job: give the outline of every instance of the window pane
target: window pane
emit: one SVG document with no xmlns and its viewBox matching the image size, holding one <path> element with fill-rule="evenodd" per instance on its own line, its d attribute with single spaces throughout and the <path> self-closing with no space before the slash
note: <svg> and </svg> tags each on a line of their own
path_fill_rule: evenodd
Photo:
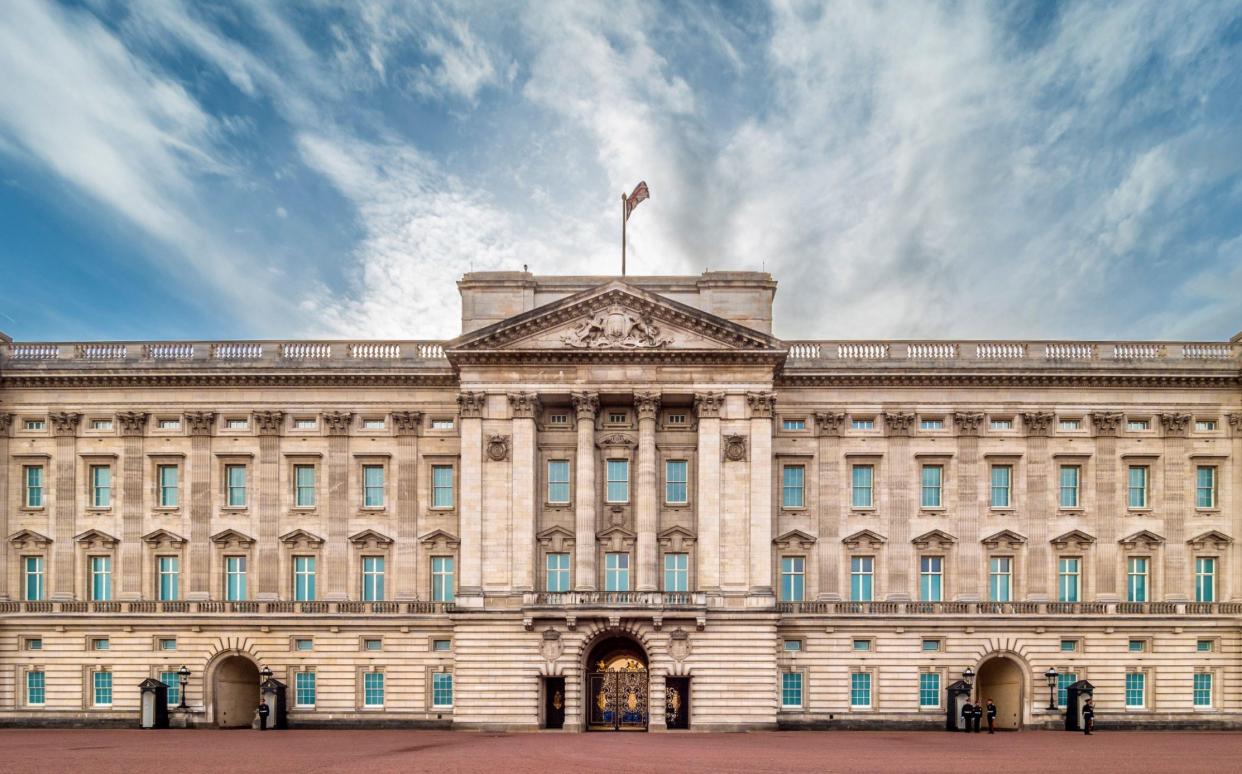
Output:
<svg viewBox="0 0 1242 774">
<path fill-rule="evenodd" d="M 1075 673 L 1071 673 L 1059 672 L 1057 678 L 1057 705 L 1063 707 L 1067 705 L 1067 687 L 1078 681 Z"/>
<path fill-rule="evenodd" d="M 316 702 L 316 674 L 313 672 L 295 672 L 295 703 L 300 706 L 313 706 Z"/>
<path fill-rule="evenodd" d="M 668 553 L 664 555 L 665 575 L 664 590 L 670 592 L 688 592 L 688 553 Z"/>
<path fill-rule="evenodd" d="M 1212 673 L 1196 673 L 1193 677 L 1193 702 L 1195 707 L 1212 707 Z"/>
<path fill-rule="evenodd" d="M 873 592 L 873 557 L 851 557 L 851 601 L 871 601 Z"/>
<path fill-rule="evenodd" d="M 606 557 L 605 572 L 605 590 L 612 592 L 623 592 L 629 590 L 629 553 L 607 553 Z"/>
<path fill-rule="evenodd" d="M 180 695 L 181 691 L 179 675 L 176 671 L 165 671 L 160 673 L 159 680 L 168 687 L 166 697 L 168 706 L 176 706 L 180 704 L 181 699 Z"/>
<path fill-rule="evenodd" d="M 687 479 L 688 463 L 684 460 L 668 460 L 666 464 L 666 503 L 688 503 L 688 486 Z"/>
<path fill-rule="evenodd" d="M 1058 560 L 1058 600 L 1062 602 L 1079 602 L 1080 559 L 1067 557 Z"/>
<path fill-rule="evenodd" d="M 363 601 L 375 602 L 384 600 L 385 596 L 384 583 L 385 561 L 384 557 L 370 556 L 363 558 L 363 587 L 362 591 Z"/>
<path fill-rule="evenodd" d="M 316 595 L 315 556 L 296 556 L 294 560 L 294 597 L 296 601 L 315 601 Z"/>
<path fill-rule="evenodd" d="M 228 556 L 226 560 L 226 601 L 243 601 L 247 598 L 246 569 L 246 557 L 240 556 Z"/>
<path fill-rule="evenodd" d="M 799 508 L 804 507 L 804 492 L 805 466 L 796 465 L 783 467 L 783 506 L 787 508 Z"/>
<path fill-rule="evenodd" d="M 922 493 L 921 506 L 927 508 L 937 508 L 942 506 L 941 490 L 943 467 L 929 465 L 922 468 Z"/>
<path fill-rule="evenodd" d="M 109 601 L 111 597 L 111 557 L 103 557 L 97 556 L 90 559 L 91 574 L 91 601 Z"/>
<path fill-rule="evenodd" d="M 246 467 L 242 465 L 228 465 L 226 471 L 227 505 L 231 507 L 242 507 L 246 505 Z"/>
<path fill-rule="evenodd" d="M 1076 466 L 1061 466 L 1060 471 L 1060 506 L 1066 508 L 1075 508 L 1079 506 L 1079 478 L 1080 468 Z"/>
<path fill-rule="evenodd" d="M 995 508 L 1006 508 L 1010 506 L 1011 477 L 1012 470 L 1011 466 L 993 466 L 991 470 L 991 505 Z"/>
<path fill-rule="evenodd" d="M 1215 602 L 1215 558 L 1200 557 L 1195 559 L 1195 593 L 1197 602 Z"/>
<path fill-rule="evenodd" d="M 990 560 L 990 571 L 989 594 L 991 601 L 1002 602 L 1008 602 L 1011 598 L 1011 559 L 1007 557 L 997 557 Z"/>
<path fill-rule="evenodd" d="M 938 602 L 942 601 L 943 557 L 920 557 L 920 601 Z"/>
<path fill-rule="evenodd" d="M 548 465 L 548 503 L 568 503 L 570 499 L 569 472 L 570 468 L 568 460 L 549 460 Z"/>
<path fill-rule="evenodd" d="M 1133 508 L 1145 508 L 1147 504 L 1147 480 L 1148 468 L 1144 466 L 1131 466 L 1128 470 L 1128 507 Z"/>
<path fill-rule="evenodd" d="M 438 556 L 440 557 L 432 557 L 432 598 L 434 602 L 454 602 L 455 596 L 454 557 Z"/>
<path fill-rule="evenodd" d="M 380 465 L 365 465 L 363 469 L 364 501 L 364 507 L 378 508 L 383 506 L 385 502 L 384 493 L 384 467 Z"/>
<path fill-rule="evenodd" d="M 1147 602 L 1147 585 L 1148 563 L 1146 558 L 1136 557 L 1128 560 L 1127 567 L 1127 600 L 1131 602 Z"/>
<path fill-rule="evenodd" d="M 93 672 L 94 702 L 95 705 L 106 706 L 112 704 L 112 674 L 109 672 Z"/>
<path fill-rule="evenodd" d="M 781 600 L 788 602 L 800 602 L 804 600 L 805 588 L 805 557 L 781 557 Z"/>
<path fill-rule="evenodd" d="M 449 465 L 438 465 L 432 467 L 432 507 L 439 508 L 452 508 L 454 501 L 453 482 L 454 474 L 453 467 Z"/>
<path fill-rule="evenodd" d="M 382 706 L 384 703 L 384 674 L 379 672 L 368 672 L 363 674 L 364 680 L 364 706 Z"/>
<path fill-rule="evenodd" d="M 873 480 L 874 468 L 870 465 L 855 465 L 852 469 L 852 506 L 858 508 L 868 508 L 873 507 Z"/>
<path fill-rule="evenodd" d="M 622 503 L 628 502 L 629 468 L 629 460 L 608 460 L 606 464 L 607 477 L 606 498 L 608 502 Z"/>
<path fill-rule="evenodd" d="M 1125 685 L 1125 702 L 1127 707 L 1141 707 L 1145 706 L 1145 674 L 1132 672 L 1126 674 Z"/>
<path fill-rule="evenodd" d="M 158 560 L 158 594 L 161 601 L 179 600 L 179 558 L 171 556 L 160 556 Z"/>
<path fill-rule="evenodd" d="M 163 507 L 176 507 L 179 501 L 178 490 L 178 468 L 174 465 L 160 465 L 158 469 L 159 495 L 159 504 Z"/>
<path fill-rule="evenodd" d="M 851 706 L 858 707 L 869 707 L 871 704 L 871 675 L 868 673 L 851 673 Z"/>
<path fill-rule="evenodd" d="M 919 702 L 921 707 L 940 707 L 940 673 L 922 673 L 919 677 Z"/>
<path fill-rule="evenodd" d="M 442 673 L 438 672 L 433 674 L 432 691 L 432 705 L 438 707 L 448 707 L 453 705 L 453 694 L 452 689 L 453 685 L 451 673 Z"/>
<path fill-rule="evenodd" d="M 26 506 L 33 508 L 43 507 L 44 470 L 42 466 L 28 466 L 25 468 L 26 500 Z"/>
<path fill-rule="evenodd" d="M 1199 466 L 1196 472 L 1196 508 L 1214 508 L 1216 503 L 1215 480 L 1216 468 L 1208 466 Z"/>
<path fill-rule="evenodd" d="M 546 558 L 547 576 L 547 591 L 557 593 L 570 591 L 570 582 L 569 577 L 570 573 L 569 564 L 570 557 L 568 553 L 549 553 Z"/>
<path fill-rule="evenodd" d="M 34 705 L 41 705 L 45 704 L 45 673 L 41 671 L 31 671 L 27 673 L 26 681 L 27 691 L 27 704 Z"/>
<path fill-rule="evenodd" d="M 316 500 L 316 473 L 314 465 L 296 465 L 295 470 L 295 506 L 300 507 L 314 507 Z"/>
<path fill-rule="evenodd" d="M 786 672 L 782 674 L 782 706 L 787 707 L 800 707 L 802 704 L 802 674 L 795 672 Z"/>
<path fill-rule="evenodd" d="M 102 508 L 111 507 L 111 468 L 107 466 L 91 466 L 92 503 L 93 507 Z"/>
</svg>

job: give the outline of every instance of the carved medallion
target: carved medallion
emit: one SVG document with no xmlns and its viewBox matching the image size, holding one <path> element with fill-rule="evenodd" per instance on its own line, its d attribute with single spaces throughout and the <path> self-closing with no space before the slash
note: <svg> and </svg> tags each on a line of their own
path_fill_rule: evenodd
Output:
<svg viewBox="0 0 1242 774">
<path fill-rule="evenodd" d="M 684 629 L 679 627 L 670 632 L 669 651 L 671 656 L 678 662 L 684 661 L 690 652 L 690 644 L 688 634 Z"/>
<path fill-rule="evenodd" d="M 562 342 L 571 347 L 595 349 L 631 349 L 660 348 L 672 342 L 672 337 L 664 335 L 649 315 L 640 315 L 618 304 L 614 304 L 604 310 L 598 311 L 561 338 Z"/>
<path fill-rule="evenodd" d="M 724 456 L 727 460 L 736 462 L 745 460 L 747 456 L 747 441 L 746 436 L 739 434 L 726 434 L 724 437 Z"/>
<path fill-rule="evenodd" d="M 543 632 L 543 639 L 541 645 L 541 654 L 546 661 L 553 662 L 559 659 L 563 653 L 564 646 L 559 632 L 553 629 L 548 629 Z"/>
<path fill-rule="evenodd" d="M 502 461 L 508 458 L 509 454 L 510 436 L 497 434 L 489 437 L 487 448 L 488 457 L 494 461 Z"/>
</svg>

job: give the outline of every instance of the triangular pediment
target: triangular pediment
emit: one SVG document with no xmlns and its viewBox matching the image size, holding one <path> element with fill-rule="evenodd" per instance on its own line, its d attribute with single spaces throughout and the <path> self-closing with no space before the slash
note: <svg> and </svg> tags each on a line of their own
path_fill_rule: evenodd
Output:
<svg viewBox="0 0 1242 774">
<path fill-rule="evenodd" d="M 370 545 L 378 547 L 388 546 L 392 544 L 393 539 L 373 529 L 366 529 L 350 537 L 348 541 L 358 547 L 366 547 Z"/>
<path fill-rule="evenodd" d="M 816 542 L 817 538 L 801 530 L 793 529 L 777 537 L 773 540 L 773 544 L 779 547 L 801 547 L 808 548 Z"/>
<path fill-rule="evenodd" d="M 45 547 L 51 543 L 52 539 L 48 537 L 29 529 L 22 529 L 7 538 L 11 544 L 17 547 Z"/>
<path fill-rule="evenodd" d="M 1078 529 L 1075 529 L 1053 538 L 1049 541 L 1056 547 L 1061 548 L 1074 545 L 1083 546 L 1092 544 L 1097 541 L 1095 537 Z"/>
<path fill-rule="evenodd" d="M 1233 539 L 1227 535 L 1217 530 L 1210 530 L 1186 541 L 1193 547 L 1200 548 L 1208 546 L 1219 547 L 1223 547 L 1233 542 Z"/>
<path fill-rule="evenodd" d="M 1027 542 L 1027 537 L 1008 529 L 998 532 L 985 538 L 981 541 L 984 545 L 990 548 L 999 547 L 1016 547 Z"/>
<path fill-rule="evenodd" d="M 460 545 L 460 540 L 457 536 L 442 529 L 436 529 L 420 537 L 419 541 L 425 545 L 432 546 L 439 545 L 450 548 Z"/>
<path fill-rule="evenodd" d="M 166 529 L 161 528 L 145 535 L 141 539 L 149 545 L 156 546 L 163 544 L 167 544 L 172 547 L 180 547 L 185 543 L 185 539 L 178 535 Z"/>
<path fill-rule="evenodd" d="M 247 535 L 237 530 L 229 528 L 217 533 L 210 538 L 213 543 L 224 546 L 231 544 L 235 544 L 240 547 L 248 547 L 253 544 L 254 539 Z"/>
<path fill-rule="evenodd" d="M 628 538 L 636 538 L 636 533 L 621 526 L 612 526 L 597 533 L 597 538 L 602 539 L 606 539 L 616 536 Z"/>
<path fill-rule="evenodd" d="M 1144 545 L 1153 546 L 1163 544 L 1166 540 L 1161 536 L 1148 530 L 1141 530 L 1118 541 L 1125 547 L 1133 547 L 1139 545 Z"/>
<path fill-rule="evenodd" d="M 91 529 L 74 537 L 75 542 L 82 544 L 88 547 L 112 547 L 116 545 L 118 539 L 98 529 Z"/>
<path fill-rule="evenodd" d="M 917 547 L 921 548 L 930 547 L 946 547 L 954 544 L 958 541 L 955 537 L 939 529 L 935 529 L 914 538 L 911 542 Z"/>
<path fill-rule="evenodd" d="M 296 545 L 300 544 L 310 547 L 316 547 L 322 545 L 324 539 L 306 530 L 299 528 L 287 533 L 279 538 L 281 542 L 290 545 Z"/>
<path fill-rule="evenodd" d="M 500 357 L 542 357 L 573 358 L 614 357 L 619 354 L 648 355 L 663 353 L 708 357 L 745 352 L 779 361 L 785 357 L 784 344 L 770 335 L 635 286 L 617 279 L 473 331 L 445 344 L 445 352 L 451 362 L 478 362 Z"/>
<path fill-rule="evenodd" d="M 842 539 L 842 543 L 848 547 L 871 546 L 877 547 L 886 543 L 887 538 L 869 529 L 865 529 L 854 533 Z"/>
</svg>

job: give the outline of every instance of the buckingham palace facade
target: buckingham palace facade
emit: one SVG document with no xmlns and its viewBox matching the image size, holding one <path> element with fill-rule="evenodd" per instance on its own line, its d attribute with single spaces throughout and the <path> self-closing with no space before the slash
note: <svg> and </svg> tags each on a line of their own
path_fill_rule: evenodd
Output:
<svg viewBox="0 0 1242 774">
<path fill-rule="evenodd" d="M 932 341 L 784 341 L 770 333 L 776 282 L 764 272 L 712 272 L 686 277 L 563 277 L 481 271 L 461 278 L 462 335 L 450 341 L 0 342 L 0 721 L 2 725 L 137 725 L 143 680 L 166 682 L 173 723 L 196 726 L 250 726 L 264 678 L 284 692 L 290 726 L 379 726 L 591 730 L 943 727 L 955 685 L 997 702 L 1001 727 L 1061 727 L 1070 685 L 1092 685 L 1100 726 L 1242 727 L 1242 452 L 1242 342 Z"/>
</svg>

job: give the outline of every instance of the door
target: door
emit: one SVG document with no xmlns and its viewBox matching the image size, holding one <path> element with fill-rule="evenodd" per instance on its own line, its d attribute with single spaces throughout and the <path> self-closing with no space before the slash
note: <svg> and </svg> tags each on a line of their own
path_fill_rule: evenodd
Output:
<svg viewBox="0 0 1242 774">
<path fill-rule="evenodd" d="M 594 730 L 646 730 L 648 723 L 648 670 L 632 658 L 623 667 L 589 673 L 588 678 L 588 690 L 590 702 L 589 725 Z"/>
<path fill-rule="evenodd" d="M 548 729 L 563 729 L 565 714 L 565 681 L 563 677 L 550 677 L 544 679 L 544 727 Z"/>
<path fill-rule="evenodd" d="M 667 729 L 689 729 L 690 691 L 690 679 L 686 677 L 668 677 L 665 684 L 665 720 Z"/>
</svg>

